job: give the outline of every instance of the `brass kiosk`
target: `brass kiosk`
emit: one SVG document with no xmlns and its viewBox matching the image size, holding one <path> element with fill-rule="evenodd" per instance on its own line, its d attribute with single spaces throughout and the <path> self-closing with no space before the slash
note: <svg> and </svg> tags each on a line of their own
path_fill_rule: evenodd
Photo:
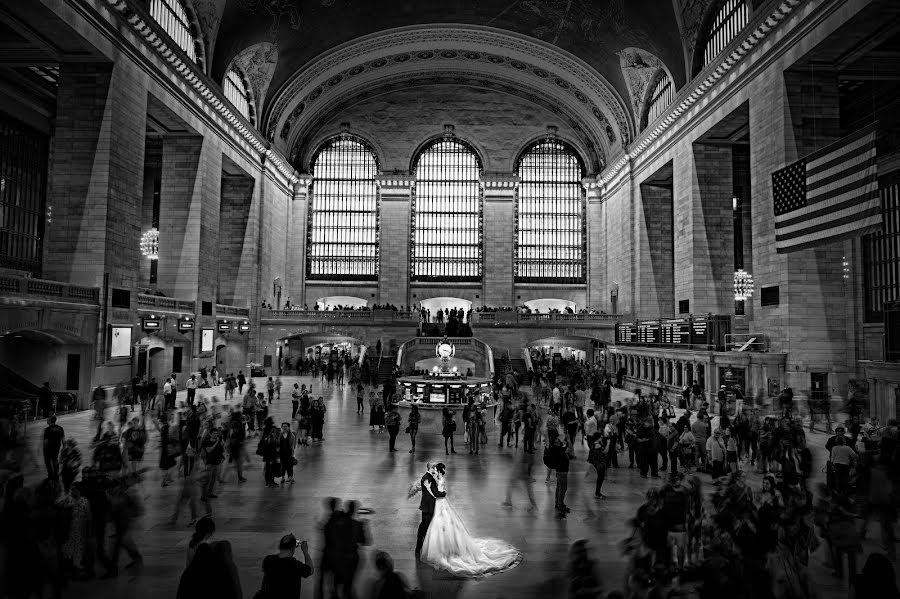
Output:
<svg viewBox="0 0 900 599">
<path fill-rule="evenodd" d="M 441 366 L 435 366 L 432 371 L 422 375 L 399 377 L 398 386 L 403 398 L 398 404 L 398 409 L 403 419 L 401 425 L 405 429 L 411 405 L 415 403 L 418 407 L 420 415 L 419 433 L 442 433 L 442 410 L 448 406 L 454 412 L 457 425 L 457 432 L 463 434 L 462 409 L 467 403 L 470 396 L 474 398 L 476 403 L 488 408 L 493 408 L 494 404 L 491 396 L 492 382 L 490 377 L 465 376 L 460 374 L 457 368 L 451 365 L 451 359 L 455 353 L 455 347 L 445 338 L 437 344 L 435 353 L 440 358 Z M 488 431 L 493 429 L 493 412 L 489 411 L 485 418 L 485 426 Z"/>
</svg>

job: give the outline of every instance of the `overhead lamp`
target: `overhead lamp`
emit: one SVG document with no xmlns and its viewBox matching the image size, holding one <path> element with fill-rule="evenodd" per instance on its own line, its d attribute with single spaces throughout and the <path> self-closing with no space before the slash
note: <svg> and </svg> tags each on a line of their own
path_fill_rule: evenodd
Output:
<svg viewBox="0 0 900 599">
<path fill-rule="evenodd" d="M 752 276 L 743 269 L 738 269 L 734 274 L 734 297 L 736 301 L 743 301 L 752 297 L 754 289 L 754 282 Z"/>
<path fill-rule="evenodd" d="M 140 239 L 140 248 L 142 255 L 151 260 L 158 260 L 159 256 L 159 230 L 154 227 L 143 234 Z"/>
</svg>

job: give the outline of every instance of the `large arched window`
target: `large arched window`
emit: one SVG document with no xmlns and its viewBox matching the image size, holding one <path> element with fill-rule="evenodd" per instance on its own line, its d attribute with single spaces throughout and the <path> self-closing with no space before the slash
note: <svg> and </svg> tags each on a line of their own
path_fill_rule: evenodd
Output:
<svg viewBox="0 0 900 599">
<path fill-rule="evenodd" d="M 586 279 L 586 260 L 585 203 L 582 183 L 583 169 L 577 154 L 565 144 L 557 140 L 545 140 L 533 144 L 521 157 L 517 165 L 517 174 L 521 180 L 517 197 L 516 218 L 515 281 L 522 282 L 584 283 Z"/>
<path fill-rule="evenodd" d="M 223 90 L 226 97 L 242 116 L 255 125 L 251 108 L 251 96 L 248 87 L 240 73 L 239 73 L 233 65 L 226 74 L 223 84 Z"/>
<path fill-rule="evenodd" d="M 151 0 L 150 11 L 151 16 L 163 29 L 176 44 L 192 61 L 197 62 L 196 41 L 194 36 L 191 32 L 190 21 L 187 11 L 180 0 Z"/>
<path fill-rule="evenodd" d="M 313 180 L 309 203 L 307 254 L 307 279 L 322 280 L 378 280 L 378 193 L 375 181 L 378 170 L 376 157 L 368 145 L 360 139 L 344 135 L 325 142 L 313 157 L 312 168 Z"/>
<path fill-rule="evenodd" d="M 702 67 L 709 65 L 731 42 L 749 22 L 750 11 L 745 0 L 725 0 L 721 3 L 717 13 L 706 33 Z"/>
<path fill-rule="evenodd" d="M 659 74 L 647 100 L 645 116 L 641 126 L 642 129 L 657 119 L 669 106 L 675 98 L 675 88 L 672 81 L 664 70 L 660 69 Z"/>
<path fill-rule="evenodd" d="M 431 143 L 421 152 L 415 165 L 416 186 L 412 222 L 413 231 L 412 252 L 412 279 L 422 281 L 480 281 L 482 274 L 482 197 L 480 183 L 481 163 L 476 153 L 468 146 L 457 139 L 445 138 Z"/>
</svg>

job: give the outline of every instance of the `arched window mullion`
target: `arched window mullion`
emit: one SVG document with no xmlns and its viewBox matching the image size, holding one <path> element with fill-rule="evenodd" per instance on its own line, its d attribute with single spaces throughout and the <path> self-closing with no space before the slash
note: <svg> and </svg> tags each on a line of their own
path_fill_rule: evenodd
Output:
<svg viewBox="0 0 900 599">
<path fill-rule="evenodd" d="M 362 140 L 347 135 L 326 142 L 317 152 L 312 161 L 313 184 L 309 200 L 307 236 L 307 280 L 341 280 L 374 281 L 378 278 L 379 246 L 378 219 L 379 197 L 375 179 L 379 169 L 374 153 Z"/>
<path fill-rule="evenodd" d="M 150 9 L 151 17 L 158 23 L 177 46 L 194 62 L 198 62 L 195 37 L 191 32 L 190 20 L 186 9 L 180 0 L 151 0 Z"/>
<path fill-rule="evenodd" d="M 242 116 L 255 125 L 252 109 L 252 97 L 249 89 L 241 73 L 233 66 L 228 71 L 223 82 L 223 91 L 226 97 Z"/>
<path fill-rule="evenodd" d="M 743 29 L 748 24 L 750 11 L 746 0 L 724 0 L 719 6 L 717 13 L 704 37 L 703 56 L 702 68 L 709 65 L 731 42 Z"/>
<path fill-rule="evenodd" d="M 586 282 L 586 271 L 584 193 L 581 183 L 584 172 L 576 153 L 557 140 L 539 141 L 522 155 L 517 165 L 517 174 L 520 180 L 516 201 L 516 223 L 515 280 L 521 283 L 552 283 L 578 284 Z"/>
<path fill-rule="evenodd" d="M 476 282 L 481 280 L 483 267 L 482 252 L 482 226 L 483 200 L 480 184 L 481 164 L 476 153 L 464 143 L 454 138 L 444 138 L 429 145 L 419 155 L 414 168 L 416 183 L 412 209 L 411 278 L 419 281 Z"/>
</svg>

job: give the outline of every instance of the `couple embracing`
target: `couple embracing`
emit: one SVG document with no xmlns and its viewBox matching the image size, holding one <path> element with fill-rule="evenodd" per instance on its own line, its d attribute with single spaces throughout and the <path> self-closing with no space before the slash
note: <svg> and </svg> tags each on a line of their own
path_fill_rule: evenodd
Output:
<svg viewBox="0 0 900 599">
<path fill-rule="evenodd" d="M 475 538 L 470 535 L 463 521 L 447 499 L 446 468 L 442 462 L 434 465 L 429 464 L 419 483 L 413 487 L 414 492 L 421 492 L 420 507 L 422 518 L 417 532 L 416 558 L 438 569 L 445 570 L 457 576 L 470 577 L 498 573 L 516 566 L 521 560 L 521 554 L 515 547 L 501 540 L 486 538 Z"/>
</svg>

